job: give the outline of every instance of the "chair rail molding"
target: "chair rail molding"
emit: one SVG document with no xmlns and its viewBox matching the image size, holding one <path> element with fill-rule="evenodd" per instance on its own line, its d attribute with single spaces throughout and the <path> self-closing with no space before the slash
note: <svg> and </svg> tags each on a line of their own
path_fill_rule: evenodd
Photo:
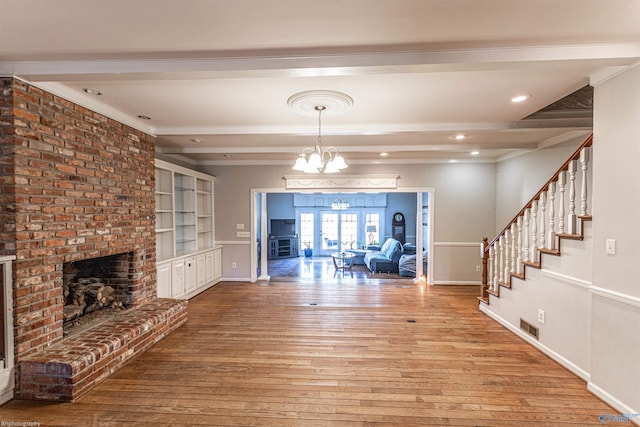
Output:
<svg viewBox="0 0 640 427">
<path fill-rule="evenodd" d="M 291 175 L 284 175 L 285 189 L 298 190 L 339 189 L 385 190 L 396 189 L 399 176 L 390 174 L 374 174 L 370 175 L 351 175 L 329 176 Z"/>
</svg>

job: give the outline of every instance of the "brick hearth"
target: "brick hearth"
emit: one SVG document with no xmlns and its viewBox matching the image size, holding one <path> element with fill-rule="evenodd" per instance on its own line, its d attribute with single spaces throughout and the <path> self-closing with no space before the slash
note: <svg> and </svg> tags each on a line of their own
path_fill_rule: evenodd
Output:
<svg viewBox="0 0 640 427">
<path fill-rule="evenodd" d="M 124 314 L 65 340 L 40 352 L 22 359 L 21 364 L 20 390 L 22 399 L 68 401 L 76 400 L 112 374 L 129 360 L 144 351 L 187 321 L 186 302 L 168 299 L 156 299 Z"/>
<path fill-rule="evenodd" d="M 18 384 L 24 383 L 20 378 L 21 362 L 38 358 L 54 348 L 64 348 L 69 344 L 63 338 L 63 296 L 62 277 L 63 263 L 130 252 L 130 265 L 128 298 L 132 307 L 141 307 L 156 300 L 156 277 L 154 168 L 155 138 L 142 132 L 14 78 L 0 78 L 0 255 L 16 255 L 13 268 L 15 357 L 18 366 Z M 32 390 L 25 393 L 18 389 L 18 397 L 33 396 Z M 150 334 L 148 339 L 154 342 L 158 334 Z"/>
</svg>

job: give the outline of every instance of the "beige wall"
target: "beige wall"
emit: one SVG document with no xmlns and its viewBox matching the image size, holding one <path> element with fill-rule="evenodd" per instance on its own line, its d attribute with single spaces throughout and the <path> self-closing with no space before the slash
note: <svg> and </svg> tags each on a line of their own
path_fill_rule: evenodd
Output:
<svg viewBox="0 0 640 427">
<path fill-rule="evenodd" d="M 398 190 L 434 188 L 434 214 L 433 233 L 434 243 L 480 243 L 483 236 L 492 236 L 495 226 L 495 166 L 491 163 L 403 165 L 350 166 L 348 174 L 398 174 Z M 245 223 L 245 231 L 251 228 L 251 189 L 284 189 L 283 175 L 293 175 L 289 166 L 218 166 L 198 167 L 201 171 L 216 176 L 216 240 L 223 243 L 234 241 L 233 260 L 228 258 L 229 252 L 223 250 L 223 278 L 250 278 L 250 255 L 254 245 L 249 244 L 239 245 L 239 241 L 249 241 L 236 237 L 236 224 Z M 475 266 L 479 263 L 477 257 L 468 255 L 469 247 L 457 246 L 454 252 L 458 251 L 462 254 L 460 263 L 450 263 L 445 257 L 450 258 L 450 248 L 438 258 L 441 249 L 437 245 L 434 249 L 434 278 L 446 282 L 468 282 L 476 276 L 478 281 L 480 274 L 475 272 Z M 237 268 L 232 271 L 229 267 L 232 262 L 236 262 Z M 473 248 L 476 255 L 480 250 Z"/>
</svg>

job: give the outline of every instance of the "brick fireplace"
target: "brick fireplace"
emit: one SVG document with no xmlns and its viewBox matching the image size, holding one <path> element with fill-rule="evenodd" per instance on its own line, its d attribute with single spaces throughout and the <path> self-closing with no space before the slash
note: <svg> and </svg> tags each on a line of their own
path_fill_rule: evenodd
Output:
<svg viewBox="0 0 640 427">
<path fill-rule="evenodd" d="M 50 363 L 64 363 L 59 360 L 45 361 L 42 355 L 53 349 L 64 349 L 66 344 L 63 334 L 64 295 L 63 286 L 63 264 L 124 253 L 128 259 L 128 283 L 126 292 L 128 303 L 134 308 L 148 308 L 150 304 L 159 309 L 180 312 L 181 321 L 172 323 L 173 327 L 162 331 L 168 333 L 186 320 L 186 314 L 170 302 L 157 302 L 156 297 L 155 211 L 154 180 L 154 137 L 61 98 L 15 78 L 0 78 L 0 255 L 16 255 L 14 266 L 14 314 L 15 358 L 18 365 L 18 396 L 32 398 L 49 398 L 42 384 L 25 382 L 23 369 L 27 361 L 39 360 L 46 365 L 38 367 L 29 364 L 29 375 L 67 369 Z M 53 396 L 57 400 L 71 400 L 80 394 L 72 390 L 67 397 Z M 112 363 L 110 369 L 126 361 L 126 357 L 119 355 L 118 363 Z M 159 321 L 168 316 L 154 312 L 153 318 Z M 123 338 L 117 338 L 120 346 L 127 346 Z M 136 343 L 138 349 L 149 346 Z M 20 390 L 29 384 L 30 390 Z M 157 335 L 146 339 L 157 340 Z M 103 372 L 94 375 L 104 377 Z"/>
</svg>

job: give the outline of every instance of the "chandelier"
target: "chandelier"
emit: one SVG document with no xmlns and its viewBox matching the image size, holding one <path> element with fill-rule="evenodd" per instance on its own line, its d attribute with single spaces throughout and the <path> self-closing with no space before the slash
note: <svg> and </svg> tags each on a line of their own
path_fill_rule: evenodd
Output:
<svg viewBox="0 0 640 427">
<path fill-rule="evenodd" d="M 343 112 L 353 104 L 353 100 L 347 95 L 339 92 L 331 91 L 309 91 L 296 94 L 289 98 L 288 103 L 296 112 L 305 115 L 318 114 L 318 133 L 317 142 L 314 147 L 307 147 L 302 150 L 293 167 L 294 170 L 301 171 L 307 173 L 336 173 L 343 169 L 348 168 L 347 164 L 337 148 L 333 146 L 322 147 L 322 114 L 331 111 L 334 115 L 336 112 Z"/>
<path fill-rule="evenodd" d="M 331 209 L 334 210 L 345 210 L 349 208 L 350 206 L 350 202 L 343 200 L 339 195 L 338 198 L 334 200 L 331 204 Z"/>
</svg>

